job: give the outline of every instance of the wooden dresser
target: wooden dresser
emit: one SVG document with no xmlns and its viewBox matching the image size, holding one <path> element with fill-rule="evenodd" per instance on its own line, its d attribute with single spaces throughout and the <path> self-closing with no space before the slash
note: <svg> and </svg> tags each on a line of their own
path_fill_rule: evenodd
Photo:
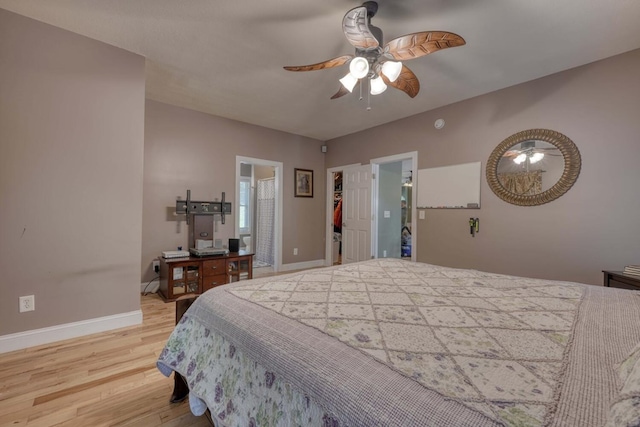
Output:
<svg viewBox="0 0 640 427">
<path fill-rule="evenodd" d="M 253 253 L 240 251 L 226 255 L 203 257 L 190 257 L 167 259 L 160 259 L 160 284 L 158 293 L 165 302 L 173 301 L 185 295 L 198 295 L 214 287 L 239 280 L 252 279 Z"/>
</svg>

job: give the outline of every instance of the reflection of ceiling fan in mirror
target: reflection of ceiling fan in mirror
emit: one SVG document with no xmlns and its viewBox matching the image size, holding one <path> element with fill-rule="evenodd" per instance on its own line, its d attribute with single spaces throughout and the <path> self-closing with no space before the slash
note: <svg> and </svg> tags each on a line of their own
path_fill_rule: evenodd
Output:
<svg viewBox="0 0 640 427">
<path fill-rule="evenodd" d="M 513 158 L 513 163 L 520 164 L 526 161 L 531 164 L 541 161 L 546 155 L 555 156 L 563 156 L 559 152 L 558 148 L 545 142 L 540 141 L 538 147 L 533 139 L 529 141 L 525 141 L 519 144 L 519 149 L 516 145 L 506 152 L 502 157 Z"/>
<path fill-rule="evenodd" d="M 457 34 L 443 31 L 427 31 L 408 34 L 394 39 L 383 45 L 383 34 L 381 29 L 371 25 L 371 18 L 377 13 L 378 5 L 376 1 L 367 1 L 360 6 L 348 11 L 343 18 L 343 31 L 347 39 L 355 48 L 355 55 L 345 55 L 314 64 L 301 66 L 285 66 L 284 69 L 290 71 L 312 71 L 336 67 L 349 63 L 349 73 L 340 79 L 342 86 L 330 99 L 335 99 L 351 92 L 362 80 L 369 83 L 369 94 L 376 95 L 384 92 L 388 86 L 404 91 L 412 98 L 416 96 L 420 89 L 420 84 L 415 74 L 401 62 L 420 57 L 443 49 L 465 45 L 465 40 Z"/>
</svg>

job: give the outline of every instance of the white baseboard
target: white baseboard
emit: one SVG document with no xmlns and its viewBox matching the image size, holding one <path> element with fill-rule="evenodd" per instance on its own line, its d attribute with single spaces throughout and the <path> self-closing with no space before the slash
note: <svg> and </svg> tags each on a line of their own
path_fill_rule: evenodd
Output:
<svg viewBox="0 0 640 427">
<path fill-rule="evenodd" d="M 0 354 L 35 346 L 83 336 L 125 327 L 138 325 L 142 323 L 143 317 L 141 309 L 135 311 L 59 325 L 12 334 L 0 336 Z"/>
<path fill-rule="evenodd" d="M 318 259 L 318 260 L 302 262 L 297 263 L 283 264 L 281 267 L 280 271 L 289 271 L 306 269 L 320 267 L 325 267 L 325 259 Z"/>
<path fill-rule="evenodd" d="M 153 293 L 157 293 L 157 292 L 159 288 L 159 282 L 156 278 L 154 281 L 150 282 L 145 282 L 141 283 L 140 288 L 140 293 L 142 294 Z"/>
</svg>

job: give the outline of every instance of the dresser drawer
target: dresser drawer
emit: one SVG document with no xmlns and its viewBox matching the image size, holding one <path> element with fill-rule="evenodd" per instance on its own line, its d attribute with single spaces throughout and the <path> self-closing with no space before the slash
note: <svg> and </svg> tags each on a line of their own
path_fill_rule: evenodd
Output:
<svg viewBox="0 0 640 427">
<path fill-rule="evenodd" d="M 220 275 L 211 276 L 207 276 L 203 277 L 203 292 L 205 292 L 210 289 L 214 288 L 214 287 L 222 285 L 226 283 L 226 274 L 218 274 Z"/>
<path fill-rule="evenodd" d="M 203 261 L 203 276 L 206 277 L 213 276 L 222 275 L 226 274 L 226 263 L 225 259 L 218 259 L 212 260 Z"/>
</svg>

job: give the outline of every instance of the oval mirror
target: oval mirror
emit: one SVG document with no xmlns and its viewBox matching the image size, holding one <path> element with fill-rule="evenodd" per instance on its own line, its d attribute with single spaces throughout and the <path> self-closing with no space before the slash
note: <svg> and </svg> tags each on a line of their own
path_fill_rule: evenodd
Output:
<svg viewBox="0 0 640 427">
<path fill-rule="evenodd" d="M 577 179 L 581 168 L 581 158 L 578 149 L 570 139 L 561 133 L 545 129 L 532 129 L 516 133 L 503 141 L 494 149 L 489 158 L 486 168 L 486 175 L 487 181 L 492 191 L 503 200 L 509 203 L 522 206 L 533 206 L 548 203 L 558 198 L 570 189 Z"/>
</svg>

